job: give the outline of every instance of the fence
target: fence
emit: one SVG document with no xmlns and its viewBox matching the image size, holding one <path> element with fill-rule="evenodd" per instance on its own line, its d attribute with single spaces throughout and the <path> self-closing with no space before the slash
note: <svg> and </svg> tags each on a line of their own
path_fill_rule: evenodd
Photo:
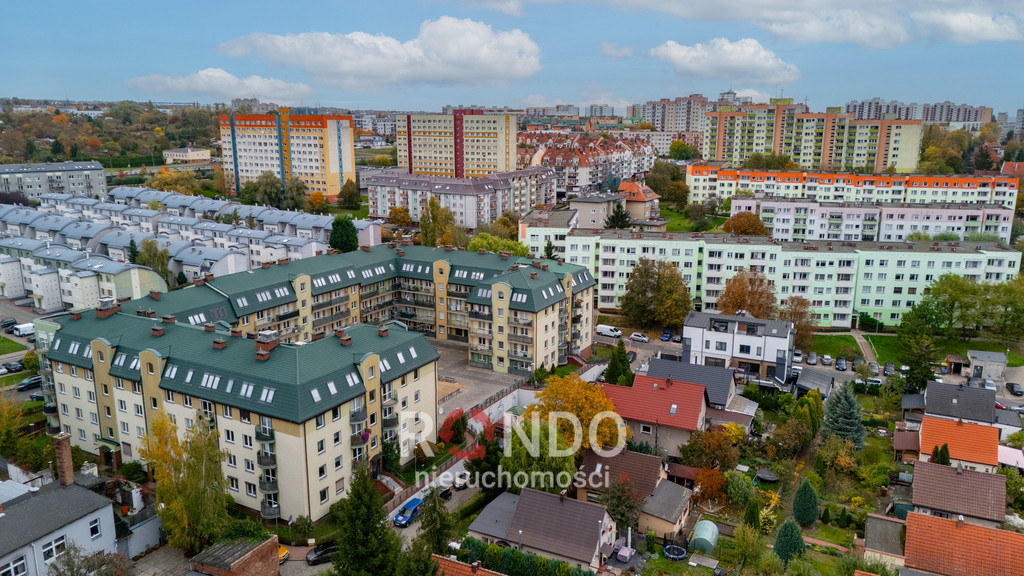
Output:
<svg viewBox="0 0 1024 576">
<path fill-rule="evenodd" d="M 458 458 L 453 457 L 442 464 L 435 470 L 430 473 L 428 477 L 422 479 L 414 485 L 409 486 L 394 494 L 393 498 L 387 502 L 385 506 L 388 515 L 399 507 L 412 496 L 434 481 L 438 476 L 452 468 L 458 462 Z M 475 446 L 475 436 L 472 442 L 467 443 L 466 450 Z M 393 475 L 392 479 L 398 481 Z"/>
</svg>

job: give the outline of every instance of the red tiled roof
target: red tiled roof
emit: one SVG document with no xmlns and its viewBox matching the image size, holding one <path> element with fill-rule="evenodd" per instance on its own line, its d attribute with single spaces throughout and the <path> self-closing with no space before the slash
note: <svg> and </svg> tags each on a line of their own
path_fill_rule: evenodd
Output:
<svg viewBox="0 0 1024 576">
<path fill-rule="evenodd" d="M 999 430 L 994 427 L 953 420 L 925 416 L 922 420 L 920 447 L 922 455 L 930 455 L 936 446 L 948 445 L 950 459 L 979 463 L 993 466 L 998 465 L 998 448 Z"/>
<path fill-rule="evenodd" d="M 693 431 L 697 430 L 701 427 L 700 417 L 705 401 L 705 389 L 702 385 L 642 375 L 634 377 L 633 387 L 629 387 L 607 384 L 603 386 L 604 393 L 612 400 L 616 411 L 623 419 L 661 425 Z"/>
<path fill-rule="evenodd" d="M 1022 574 L 1021 559 L 1024 555 L 1024 535 L 1012 532 L 912 512 L 906 517 L 905 567 L 947 576 L 968 576 L 975 575 L 998 576 L 1012 576 Z"/>
<path fill-rule="evenodd" d="M 1024 162 L 1003 162 L 1001 170 L 1002 174 L 1019 175 L 1024 175 Z"/>
<path fill-rule="evenodd" d="M 667 465 L 667 472 L 669 476 L 691 480 L 695 480 L 699 469 L 694 467 L 687 466 L 673 462 L 669 462 Z"/>
<path fill-rule="evenodd" d="M 915 430 L 896 430 L 894 435 L 893 444 L 895 450 L 906 450 L 919 451 L 920 447 L 920 443 L 919 432 Z"/>
<path fill-rule="evenodd" d="M 626 201 L 635 201 L 644 202 L 654 200 L 660 198 L 652 189 L 645 185 L 640 184 L 636 182 L 621 182 L 618 191 L 627 195 Z"/>
<path fill-rule="evenodd" d="M 438 576 L 503 576 L 499 573 L 480 567 L 474 572 L 471 565 L 434 554 L 433 558 L 439 566 Z"/>
</svg>

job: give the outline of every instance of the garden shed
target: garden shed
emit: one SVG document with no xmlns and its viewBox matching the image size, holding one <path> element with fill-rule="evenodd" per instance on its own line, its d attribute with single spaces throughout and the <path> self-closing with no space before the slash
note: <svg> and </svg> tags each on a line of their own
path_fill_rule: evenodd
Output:
<svg viewBox="0 0 1024 576">
<path fill-rule="evenodd" d="M 691 550 L 707 553 L 713 553 L 716 546 L 719 533 L 718 528 L 714 522 L 707 520 L 701 520 L 695 525 L 693 535 L 690 541 L 690 546 Z"/>
</svg>

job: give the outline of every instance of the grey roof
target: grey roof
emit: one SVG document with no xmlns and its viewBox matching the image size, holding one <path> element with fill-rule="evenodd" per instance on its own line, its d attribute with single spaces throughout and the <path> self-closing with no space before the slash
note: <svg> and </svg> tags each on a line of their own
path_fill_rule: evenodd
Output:
<svg viewBox="0 0 1024 576">
<path fill-rule="evenodd" d="M 0 503 L 7 502 L 30 492 L 30 487 L 13 480 L 0 481 Z"/>
<path fill-rule="evenodd" d="M 116 227 L 104 223 L 89 221 L 78 221 L 71 226 L 64 228 L 60 233 L 67 238 L 73 238 L 78 239 L 91 238 L 95 236 L 100 232 L 107 230 L 114 230 Z"/>
<path fill-rule="evenodd" d="M 73 484 L 64 488 L 59 482 L 53 482 L 44 486 L 36 492 L 25 495 L 5 503 L 3 511 L 5 516 L 0 519 L 0 558 L 102 508 L 111 506 L 111 502 L 105 498 L 84 488 Z"/>
<path fill-rule="evenodd" d="M 1008 409 L 994 409 L 995 423 L 1006 426 L 1021 427 L 1021 419 L 1019 413 Z"/>
<path fill-rule="evenodd" d="M 304 212 L 292 212 L 293 216 L 288 222 L 298 229 L 329 228 L 331 227 L 335 218 L 334 216 L 312 214 Z"/>
<path fill-rule="evenodd" d="M 509 492 L 503 492 L 493 501 L 483 509 L 469 527 L 469 531 L 493 537 L 499 539 L 506 539 L 519 500 L 519 496 Z"/>
<path fill-rule="evenodd" d="M 905 523 L 894 518 L 884 517 L 869 513 L 865 526 L 865 547 L 874 550 L 893 555 L 903 556 L 902 535 Z"/>
<path fill-rule="evenodd" d="M 141 266 L 137 266 L 129 263 L 120 262 L 112 259 L 106 256 L 93 254 L 86 258 L 80 259 L 73 264 L 74 268 L 85 271 L 96 273 L 117 274 L 135 268 L 148 269 Z"/>
<path fill-rule="evenodd" d="M 924 393 L 926 414 L 989 423 L 995 422 L 995 410 L 996 390 L 935 382 L 929 381 Z"/>
<path fill-rule="evenodd" d="M 127 205 L 110 202 L 101 202 L 92 206 L 92 209 L 96 211 L 110 211 L 120 213 L 122 213 L 130 208 Z"/>
<path fill-rule="evenodd" d="M 923 394 L 905 394 L 902 396 L 901 407 L 903 410 L 916 409 L 924 409 L 925 405 L 925 399 Z"/>
<path fill-rule="evenodd" d="M 213 262 L 217 262 L 233 254 L 244 254 L 238 251 L 205 246 L 193 246 L 189 249 L 184 249 L 172 254 L 172 258 L 186 265 L 200 266 L 207 263 Z"/>
<path fill-rule="evenodd" d="M 992 474 L 929 462 L 919 461 L 914 463 L 914 481 L 912 487 L 912 501 L 914 505 L 956 515 L 960 514 L 1002 523 L 1006 515 L 1006 478 L 999 474 Z"/>
<path fill-rule="evenodd" d="M 200 221 L 192 227 L 194 228 L 192 229 L 206 231 L 218 231 L 227 232 L 236 228 L 232 224 L 209 221 Z"/>
<path fill-rule="evenodd" d="M 30 224 L 36 220 L 45 217 L 48 213 L 29 208 L 20 208 L 16 210 L 10 211 L 4 215 L 3 219 L 5 223 L 9 225 L 14 224 Z"/>
<path fill-rule="evenodd" d="M 705 388 L 709 403 L 716 405 L 726 405 L 733 382 L 734 373 L 730 369 L 657 358 L 652 358 L 649 362 L 647 376 L 659 378 L 667 378 L 678 381 L 683 381 L 703 385 Z"/>
<path fill-rule="evenodd" d="M 1006 354 L 1002 352 L 994 352 L 986 351 L 968 350 L 968 355 L 972 362 L 976 361 L 985 362 L 989 362 L 1007 364 L 1007 359 Z"/>
<path fill-rule="evenodd" d="M 692 497 L 692 491 L 678 484 L 663 479 L 657 485 L 653 495 L 648 497 L 644 506 L 644 512 L 655 517 L 674 523 L 679 520 L 687 508 Z"/>
<path fill-rule="evenodd" d="M 66 203 L 71 206 L 93 206 L 97 204 L 101 203 L 101 200 L 94 198 L 82 196 L 72 196 L 66 200 Z"/>
<path fill-rule="evenodd" d="M 299 245 L 307 245 L 317 240 L 310 238 L 287 236 L 276 234 L 268 236 L 264 239 L 264 244 L 285 245 L 290 245 L 294 246 Z"/>
<path fill-rule="evenodd" d="M 126 216 L 137 216 L 143 218 L 151 218 L 165 213 L 156 210 L 152 210 L 145 208 L 129 208 L 121 213 Z"/>
<path fill-rule="evenodd" d="M 65 162 L 13 164 L 0 165 L 0 174 L 34 172 L 75 171 L 97 170 L 102 171 L 104 170 L 103 166 L 97 161 L 67 161 Z"/>
<path fill-rule="evenodd" d="M 119 200 L 134 199 L 139 193 L 151 189 L 144 187 L 118 186 L 108 191 L 108 197 L 109 197 L 115 200 Z"/>
<path fill-rule="evenodd" d="M 738 323 L 759 325 L 764 327 L 764 333 L 758 335 L 774 337 L 787 338 L 793 327 L 792 322 L 784 321 L 759 319 L 749 315 L 728 315 L 713 313 L 690 311 L 684 322 L 685 326 L 699 327 L 707 330 L 711 330 L 712 320 L 725 321 L 730 323 L 729 330 L 735 330 L 733 324 Z"/>
<path fill-rule="evenodd" d="M 207 548 L 192 558 L 191 562 L 201 564 L 226 570 L 230 570 L 233 564 L 247 555 L 263 544 L 263 542 L 254 543 L 241 540 L 239 541 L 226 541 L 215 544 Z"/>
<path fill-rule="evenodd" d="M 603 203 L 613 201 L 617 202 L 625 199 L 627 197 L 623 194 L 613 193 L 606 193 L 604 194 L 596 194 L 574 198 L 569 200 L 570 206 L 574 203 L 582 202 L 583 203 Z"/>
<path fill-rule="evenodd" d="M 0 239 L 0 247 L 2 247 L 32 252 L 46 246 L 47 241 L 27 238 L 19 236 L 13 236 L 6 238 Z"/>
<path fill-rule="evenodd" d="M 77 222 L 77 219 L 52 214 L 46 216 L 37 220 L 32 223 L 32 228 L 38 231 L 49 231 L 58 232 L 67 227 Z"/>
<path fill-rule="evenodd" d="M 572 559 L 585 565 L 590 563 L 598 549 L 600 535 L 599 530 L 606 513 L 605 507 L 595 504 L 535 490 L 530 488 L 523 488 L 506 539 L 512 542 L 513 534 L 518 538 L 518 531 L 523 530 L 522 541 L 524 546 Z"/>
<path fill-rule="evenodd" d="M 71 263 L 75 262 L 85 257 L 85 252 L 71 248 L 62 244 L 50 243 L 50 245 L 39 249 L 33 252 L 33 258 L 56 260 Z"/>
<path fill-rule="evenodd" d="M 153 234 L 144 232 L 120 230 L 103 236 L 100 240 L 100 244 L 109 247 L 107 248 L 123 249 L 128 247 L 133 239 L 135 240 L 137 247 L 140 247 L 143 240 L 156 238 Z"/>
</svg>

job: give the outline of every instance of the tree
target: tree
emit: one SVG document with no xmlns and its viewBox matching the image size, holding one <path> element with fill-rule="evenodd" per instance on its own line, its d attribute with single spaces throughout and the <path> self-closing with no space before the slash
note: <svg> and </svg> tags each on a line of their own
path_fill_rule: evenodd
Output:
<svg viewBox="0 0 1024 576">
<path fill-rule="evenodd" d="M 656 160 L 646 178 L 645 183 L 656 193 L 663 197 L 667 197 L 670 184 L 674 182 L 684 182 L 684 176 L 679 166 L 674 163 Z"/>
<path fill-rule="evenodd" d="M 329 237 L 329 246 L 341 253 L 345 253 L 354 251 L 358 249 L 359 245 L 358 233 L 352 220 L 347 215 L 336 217 L 332 225 L 331 233 Z"/>
<path fill-rule="evenodd" d="M 836 389 L 824 405 L 824 422 L 821 433 L 825 436 L 837 436 L 851 442 L 858 449 L 863 446 L 865 433 L 861 415 L 861 409 L 854 395 L 852 385 L 847 384 Z"/>
<path fill-rule="evenodd" d="M 161 171 L 156 174 L 146 182 L 147 186 L 156 190 L 177 192 L 178 193 L 188 195 L 194 195 L 199 194 L 201 187 L 194 171 L 171 171 L 164 167 Z"/>
<path fill-rule="evenodd" d="M 539 421 L 528 420 L 514 429 L 506 449 L 507 455 L 502 458 L 501 464 L 503 471 L 508 473 L 510 478 L 515 478 L 519 472 L 524 472 L 527 478 L 551 478 L 550 482 L 545 481 L 542 485 L 529 486 L 535 489 L 557 494 L 563 490 L 569 488 L 570 480 L 576 470 L 574 455 L 570 453 L 563 456 L 555 456 L 556 451 L 566 452 L 569 444 L 563 436 L 555 435 L 553 445 L 546 425 Z M 524 436 L 532 443 L 536 443 L 538 449 L 536 455 L 530 453 Z M 506 487 L 507 491 L 518 493 L 523 486 L 514 485 Z M 558 483 L 565 479 L 567 483 Z"/>
<path fill-rule="evenodd" d="M 343 208 L 351 210 L 359 210 L 362 200 L 357 184 L 349 178 L 342 187 L 338 197 L 338 205 Z"/>
<path fill-rule="evenodd" d="M 682 445 L 679 449 L 682 460 L 686 465 L 698 468 L 717 468 L 723 470 L 732 470 L 739 461 L 739 451 L 728 434 L 721 430 L 717 430 L 698 431 L 692 432 L 689 444 Z"/>
<path fill-rule="evenodd" d="M 706 198 L 702 203 L 690 204 L 687 209 L 691 224 L 693 230 L 697 232 L 707 231 L 713 227 L 720 205 L 720 200 L 716 197 Z"/>
<path fill-rule="evenodd" d="M 357 466 L 354 471 L 348 496 L 332 505 L 330 513 L 341 534 L 347 535 L 337 541 L 339 551 L 335 554 L 333 573 L 337 576 L 372 576 L 395 573 L 397 560 L 401 546 L 400 537 L 388 526 L 383 497 L 375 488 L 374 483 L 364 466 Z"/>
<path fill-rule="evenodd" d="M 266 206 L 276 207 L 281 203 L 282 184 L 280 179 L 273 171 L 265 171 L 254 181 L 250 181 L 243 186 L 239 194 L 241 200 L 246 203 L 253 203 Z"/>
<path fill-rule="evenodd" d="M 765 154 L 755 152 L 748 157 L 742 164 L 742 168 L 769 170 L 777 170 L 792 169 L 796 167 L 788 155 L 771 153 Z"/>
<path fill-rule="evenodd" d="M 473 453 L 472 457 L 466 461 L 466 468 L 477 480 L 476 484 L 480 486 L 482 491 L 488 498 L 492 499 L 503 491 L 496 481 L 484 483 L 481 479 L 487 477 L 496 478 L 500 470 L 502 455 L 502 450 L 496 438 L 488 439 L 485 434 L 479 439 L 479 443 Z"/>
<path fill-rule="evenodd" d="M 657 272 L 656 288 L 654 298 L 655 319 L 660 326 L 672 329 L 678 329 L 682 327 L 686 317 L 692 309 L 692 300 L 687 286 L 678 268 L 666 261 L 659 261 L 656 266 Z"/>
<path fill-rule="evenodd" d="M 791 296 L 786 299 L 785 304 L 778 310 L 778 316 L 780 320 L 792 322 L 795 330 L 795 343 L 797 347 L 806 348 L 811 346 L 816 325 L 814 314 L 811 306 L 811 302 L 800 296 Z"/>
<path fill-rule="evenodd" d="M 183 271 L 179 271 L 177 274 L 176 279 L 177 286 L 181 287 L 188 283 L 188 279 Z"/>
<path fill-rule="evenodd" d="M 690 190 L 684 181 L 680 180 L 673 180 L 668 183 L 664 191 L 661 195 L 664 203 L 673 207 L 678 211 L 682 211 L 689 202 Z"/>
<path fill-rule="evenodd" d="M 255 230 L 257 226 L 257 222 L 252 213 L 246 216 L 244 221 L 247 228 L 252 229 L 250 230 Z"/>
<path fill-rule="evenodd" d="M 796 557 L 802 556 L 805 550 L 805 545 L 803 538 L 797 523 L 791 518 L 782 525 L 776 538 L 774 549 L 777 556 L 785 563 Z"/>
<path fill-rule="evenodd" d="M 1001 466 L 996 472 L 1006 477 L 1006 490 L 1007 504 L 1018 513 L 1024 509 L 1024 477 L 1017 468 L 1008 466 Z"/>
<path fill-rule="evenodd" d="M 611 481 L 597 501 L 606 508 L 610 516 L 621 530 L 631 528 L 636 532 L 638 528 L 639 517 L 644 508 L 646 501 L 645 496 L 635 491 L 627 474 L 623 472 L 619 477 Z"/>
<path fill-rule="evenodd" d="M 759 532 L 760 530 L 760 518 L 761 506 L 756 498 L 752 498 L 747 504 L 744 515 L 743 524 L 752 528 Z"/>
<path fill-rule="evenodd" d="M 762 552 L 762 546 L 760 539 L 759 530 L 752 525 L 744 523 L 734 529 L 734 549 L 747 564 L 754 564 L 758 560 Z"/>
<path fill-rule="evenodd" d="M 915 390 L 920 390 L 926 385 L 927 381 L 933 379 L 933 373 L 931 367 L 931 362 L 937 354 L 933 340 L 928 334 L 918 334 L 914 335 L 902 335 L 899 341 L 899 360 L 908 367 L 905 377 L 906 384 Z"/>
<path fill-rule="evenodd" d="M 817 493 L 807 480 L 805 479 L 798 489 L 795 495 L 793 507 L 793 511 L 794 517 L 799 524 L 806 527 L 813 525 L 818 518 L 819 514 L 819 501 Z"/>
<path fill-rule="evenodd" d="M 166 207 L 159 201 L 154 199 L 149 201 L 146 205 L 146 209 L 156 211 L 163 211 Z"/>
<path fill-rule="evenodd" d="M 424 494 L 420 514 L 420 531 L 424 540 L 431 552 L 444 555 L 448 553 L 448 544 L 455 538 L 457 530 L 457 522 L 436 489 L 430 489 Z"/>
<path fill-rule="evenodd" d="M 630 216 L 623 203 L 619 201 L 613 210 L 606 218 L 604 222 L 604 227 L 610 229 L 627 229 L 631 227 Z"/>
<path fill-rule="evenodd" d="M 309 195 L 309 204 L 311 209 L 316 212 L 323 212 L 327 207 L 328 202 L 326 196 L 320 191 L 316 191 Z"/>
<path fill-rule="evenodd" d="M 468 245 L 467 250 L 473 252 L 483 249 L 489 252 L 497 253 L 502 252 L 509 252 L 516 256 L 527 256 L 530 249 L 519 241 L 505 239 L 485 233 L 479 233 L 474 236 L 472 240 Z"/>
<path fill-rule="evenodd" d="M 215 166 L 213 173 L 213 188 L 219 195 L 226 195 L 227 191 L 226 181 L 223 169 L 221 166 Z"/>
<path fill-rule="evenodd" d="M 731 278 L 726 281 L 725 287 L 717 302 L 717 307 L 722 314 L 732 315 L 741 310 L 745 311 L 752 316 L 759 319 L 771 319 L 776 317 L 776 301 L 774 285 L 763 273 L 745 269 L 738 272 Z"/>
<path fill-rule="evenodd" d="M 524 416 L 528 420 L 536 412 L 545 420 L 551 412 L 564 411 L 575 415 L 586 432 L 597 414 L 614 410 L 614 405 L 599 385 L 582 380 L 576 373 L 565 376 L 552 376 L 548 379 L 547 386 L 538 393 L 534 403 L 529 406 Z M 597 442 L 602 446 L 614 446 L 618 444 L 620 434 L 624 434 L 623 443 L 628 437 L 628 429 L 624 425 L 621 429 L 616 421 L 604 417 L 597 426 Z M 568 445 L 572 445 L 575 438 L 574 430 L 570 423 L 564 420 L 559 420 L 559 428 Z M 582 441 L 582 449 L 592 449 L 588 435 L 585 431 Z"/>
<path fill-rule="evenodd" d="M 977 171 L 988 171 L 993 169 L 994 163 L 989 149 L 982 145 L 983 146 L 978 146 L 976 152 L 973 157 L 974 169 Z"/>
<path fill-rule="evenodd" d="M 680 140 L 675 140 L 670 144 L 669 153 L 669 157 L 676 160 L 688 160 L 699 156 L 697 149 Z"/>
<path fill-rule="evenodd" d="M 399 472 L 400 466 L 400 450 L 397 440 L 384 440 L 382 443 L 382 451 L 381 455 L 384 468 L 387 472 L 395 473 Z"/>
<path fill-rule="evenodd" d="M 605 381 L 612 384 L 627 386 L 631 386 L 633 381 L 633 373 L 630 367 L 623 340 L 620 338 L 617 343 L 616 347 L 612 353 L 607 367 L 604 374 Z"/>
<path fill-rule="evenodd" d="M 166 283 L 170 284 L 170 275 L 169 264 L 170 256 L 168 248 L 161 249 L 156 240 L 148 238 L 143 240 L 140 251 L 136 257 L 136 264 L 150 268 L 162 278 Z"/>
<path fill-rule="evenodd" d="M 625 291 L 620 298 L 620 310 L 632 326 L 648 327 L 653 325 L 655 320 L 655 295 L 658 283 L 657 267 L 654 261 L 642 257 L 636 262 L 626 282 Z"/>
<path fill-rule="evenodd" d="M 284 189 L 282 198 L 277 205 L 281 210 L 290 210 L 299 211 L 304 210 L 307 203 L 307 185 L 303 180 L 292 176 L 288 181 Z"/>
<path fill-rule="evenodd" d="M 410 216 L 408 208 L 404 207 L 392 207 L 389 212 L 388 220 L 394 225 L 403 227 L 412 225 L 412 220 Z"/>
<path fill-rule="evenodd" d="M 454 216 L 449 208 L 440 206 L 436 198 L 431 197 L 428 202 L 426 209 L 421 213 L 420 222 L 420 243 L 423 246 L 434 247 L 438 246 L 438 241 L 450 227 L 454 226 Z"/>
<path fill-rule="evenodd" d="M 226 493 L 227 483 L 223 473 L 222 464 L 228 453 L 219 449 L 217 433 L 202 412 L 197 412 L 194 424 L 186 431 L 182 441 L 178 440 L 177 427 L 163 412 L 153 418 L 150 434 L 144 440 L 141 455 L 146 460 L 156 479 L 156 496 L 158 513 L 171 545 L 184 549 L 189 556 L 196 554 L 216 539 L 229 522 L 227 506 L 231 499 Z"/>
<path fill-rule="evenodd" d="M 642 257 L 634 267 L 626 284 L 626 289 L 620 300 L 620 309 L 632 325 L 640 327 L 660 326 L 675 328 L 682 326 L 686 316 L 692 308 L 692 300 L 688 289 L 678 269 L 667 262 L 656 262 Z"/>
<path fill-rule="evenodd" d="M 49 576 L 134 576 L 136 572 L 135 564 L 123 554 L 98 552 L 90 555 L 74 541 L 68 541 L 62 554 L 55 556 L 45 573 Z"/>
<path fill-rule="evenodd" d="M 553 242 L 549 239 L 545 245 L 544 250 L 544 258 L 549 259 L 555 259 L 555 251 L 554 247 Z"/>
<path fill-rule="evenodd" d="M 128 247 L 128 257 L 129 263 L 135 264 L 137 261 L 139 253 L 139 250 L 135 241 L 133 237 L 130 240 Z"/>
<path fill-rule="evenodd" d="M 39 366 L 39 359 L 37 354 L 34 349 L 29 349 L 24 355 L 22 360 L 22 364 L 26 370 L 30 371 L 34 371 L 38 370 Z"/>
<path fill-rule="evenodd" d="M 21 403 L 15 398 L 15 391 L 0 391 L 0 457 L 7 459 L 13 458 L 17 452 L 20 439 L 20 430 L 24 423 L 24 411 Z"/>
<path fill-rule="evenodd" d="M 936 445 L 933 449 L 931 461 L 935 463 L 949 466 L 951 463 L 949 453 L 948 444 L 944 444 L 940 447 Z"/>
<path fill-rule="evenodd" d="M 723 504 L 727 502 L 726 481 L 725 477 L 721 471 L 709 468 L 701 468 L 698 472 L 695 479 L 695 496 L 699 502 L 703 502 L 714 500 Z"/>
<path fill-rule="evenodd" d="M 754 235 L 758 236 L 769 235 L 769 231 L 762 221 L 755 213 L 748 211 L 743 211 L 737 213 L 726 220 L 721 227 L 723 231 L 737 235 Z"/>
<path fill-rule="evenodd" d="M 292 525 L 292 530 L 297 541 L 301 542 L 306 541 L 313 536 L 315 529 L 314 523 L 312 521 L 309 516 L 301 515 L 296 517 Z"/>
<path fill-rule="evenodd" d="M 412 540 L 410 548 L 400 552 L 396 566 L 396 576 L 438 576 L 439 566 L 432 556 L 432 550 L 424 538 L 418 537 Z M 448 554 L 447 545 L 442 554 Z"/>
</svg>

